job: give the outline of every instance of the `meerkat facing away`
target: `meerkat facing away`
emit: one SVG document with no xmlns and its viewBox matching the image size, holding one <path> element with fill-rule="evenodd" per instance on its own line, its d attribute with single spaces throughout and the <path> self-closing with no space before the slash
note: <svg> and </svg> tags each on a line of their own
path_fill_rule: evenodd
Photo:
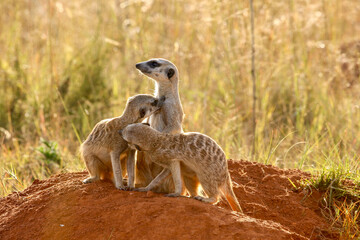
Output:
<svg viewBox="0 0 360 240">
<path fill-rule="evenodd" d="M 147 94 L 139 94 L 128 99 L 124 112 L 121 116 L 110 119 L 101 120 L 94 128 L 80 148 L 80 152 L 88 170 L 90 177 L 86 178 L 82 183 L 90 183 L 101 179 L 108 178 L 113 171 L 114 183 L 116 188 L 124 190 L 126 189 L 123 184 L 122 169 L 120 162 L 120 155 L 128 148 L 127 144 L 117 132 L 119 130 L 127 126 L 128 124 L 140 122 L 147 117 L 159 110 L 165 101 L 165 98 L 159 99 Z M 134 179 L 135 151 L 130 149 L 127 160 L 128 188 L 134 188 Z"/>
<path fill-rule="evenodd" d="M 150 116 L 149 121 L 151 127 L 163 133 L 175 134 L 183 132 L 182 123 L 184 114 L 178 90 L 179 80 L 179 75 L 177 67 L 171 62 L 165 59 L 159 58 L 155 58 L 142 62 L 136 64 L 136 68 L 142 73 L 155 81 L 155 97 L 166 96 L 166 101 L 162 107 L 161 110 Z M 159 166 L 150 161 L 146 153 L 138 152 L 137 157 L 137 170 L 136 175 L 137 183 L 141 186 L 146 186 L 162 171 L 162 167 Z M 192 196 L 197 194 L 197 187 L 198 185 L 195 174 L 187 176 L 184 176 L 184 182 L 189 192 Z M 157 187 L 154 191 L 159 192 L 171 192 L 175 188 L 171 178 L 167 178 L 162 184 Z M 191 172 L 190 168 L 183 171 Z"/>
<path fill-rule="evenodd" d="M 166 195 L 174 198 L 182 194 L 182 182 L 181 175 L 187 176 L 187 172 L 181 172 L 181 164 L 192 170 L 196 175 L 204 191 L 208 197 L 196 196 L 194 198 L 201 201 L 212 203 L 217 203 L 220 193 L 226 198 L 229 204 L 234 211 L 242 212 L 240 205 L 233 191 L 226 157 L 224 152 L 218 144 L 211 138 L 201 133 L 183 133 L 174 135 L 161 133 L 151 127 L 141 124 L 131 124 L 118 132 L 122 135 L 123 139 L 140 151 L 146 152 L 151 160 L 164 168 L 160 174 L 146 187 L 141 188 L 136 190 L 143 191 L 149 191 L 156 187 L 165 178 L 171 173 L 175 186 L 175 192 Z"/>
</svg>

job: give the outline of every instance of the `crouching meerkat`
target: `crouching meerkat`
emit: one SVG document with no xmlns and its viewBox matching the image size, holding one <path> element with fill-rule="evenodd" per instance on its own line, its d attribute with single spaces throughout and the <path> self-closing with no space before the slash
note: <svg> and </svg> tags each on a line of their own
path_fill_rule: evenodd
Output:
<svg viewBox="0 0 360 240">
<path fill-rule="evenodd" d="M 179 75 L 177 67 L 171 62 L 165 59 L 159 58 L 155 58 L 142 62 L 136 64 L 136 68 L 143 74 L 155 81 L 155 97 L 166 96 L 166 101 L 160 110 L 149 117 L 149 123 L 152 128 L 164 133 L 175 134 L 183 132 L 182 125 L 183 117 L 184 115 L 178 89 L 179 83 Z M 138 152 L 137 159 L 136 183 L 140 186 L 146 186 L 162 171 L 162 167 L 155 164 L 147 157 L 147 153 Z M 154 191 L 159 192 L 173 192 L 174 186 L 171 177 L 162 182 Z M 184 177 L 184 182 L 191 195 L 196 195 L 197 193 L 196 180 L 189 177 Z"/>
<path fill-rule="evenodd" d="M 122 129 L 132 123 L 140 122 L 160 109 L 166 99 L 164 97 L 159 99 L 147 94 L 139 94 L 128 99 L 125 109 L 122 116 L 103 120 L 96 124 L 94 128 L 81 146 L 80 149 L 81 156 L 85 163 L 91 177 L 86 178 L 82 183 L 90 183 L 101 179 L 108 178 L 113 174 L 113 179 L 116 188 L 124 190 L 126 189 L 123 184 L 122 171 L 120 160 L 120 156 L 128 147 L 127 142 L 118 134 L 118 130 Z M 134 188 L 135 150 L 129 150 L 127 161 L 128 188 Z M 121 160 L 125 162 L 125 158 Z"/>
<path fill-rule="evenodd" d="M 201 133 L 182 133 L 173 135 L 162 133 L 146 125 L 140 123 L 138 124 L 131 124 L 119 131 L 125 141 L 134 146 L 137 150 L 146 152 L 151 160 L 164 168 L 160 174 L 146 187 L 136 189 L 140 191 L 149 191 L 156 187 L 165 178 L 171 173 L 175 186 L 175 192 L 166 195 L 174 198 L 182 194 L 182 174 L 185 178 L 188 174 L 192 175 L 192 172 L 181 172 L 181 166 L 182 164 L 195 173 L 207 197 L 197 195 L 194 198 L 201 201 L 211 203 L 216 203 L 221 193 L 227 200 L 229 204 L 234 211 L 243 212 L 232 188 L 232 183 L 228 169 L 228 163 L 224 152 L 218 144 L 211 138 Z"/>
</svg>

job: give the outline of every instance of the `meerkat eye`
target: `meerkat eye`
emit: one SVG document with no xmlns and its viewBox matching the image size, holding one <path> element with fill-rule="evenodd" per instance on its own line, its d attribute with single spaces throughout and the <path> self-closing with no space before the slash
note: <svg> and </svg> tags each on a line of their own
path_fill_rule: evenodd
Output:
<svg viewBox="0 0 360 240">
<path fill-rule="evenodd" d="M 151 106 L 157 106 L 158 102 L 158 99 L 155 99 L 151 104 Z"/>
<path fill-rule="evenodd" d="M 136 150 L 141 151 L 142 151 L 142 150 L 139 145 L 134 144 L 134 148 L 135 146 Z"/>
<path fill-rule="evenodd" d="M 143 118 L 145 116 L 146 112 L 147 111 L 143 108 L 141 108 L 139 112 L 140 113 L 140 117 Z"/>
<path fill-rule="evenodd" d="M 147 64 L 152 68 L 155 68 L 160 66 L 161 65 L 157 62 L 155 61 L 151 61 Z"/>
<path fill-rule="evenodd" d="M 167 77 L 170 79 L 175 73 L 175 70 L 171 68 L 170 68 L 167 73 Z"/>
</svg>

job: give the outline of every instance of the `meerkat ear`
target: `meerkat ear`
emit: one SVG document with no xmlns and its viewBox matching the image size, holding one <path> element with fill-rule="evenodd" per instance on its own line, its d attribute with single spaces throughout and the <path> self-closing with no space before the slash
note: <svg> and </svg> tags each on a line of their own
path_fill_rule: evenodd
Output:
<svg viewBox="0 0 360 240">
<path fill-rule="evenodd" d="M 153 106 L 157 106 L 158 104 L 158 99 L 156 99 L 150 104 Z"/>
<path fill-rule="evenodd" d="M 146 122 L 141 123 L 148 126 L 150 126 L 150 124 Z"/>
<path fill-rule="evenodd" d="M 171 68 L 170 68 L 167 73 L 167 77 L 170 79 L 175 73 L 175 70 Z"/>
</svg>

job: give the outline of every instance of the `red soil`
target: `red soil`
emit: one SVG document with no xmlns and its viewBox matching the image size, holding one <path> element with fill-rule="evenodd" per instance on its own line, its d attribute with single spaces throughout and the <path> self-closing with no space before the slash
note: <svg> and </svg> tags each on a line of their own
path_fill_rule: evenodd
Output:
<svg viewBox="0 0 360 240">
<path fill-rule="evenodd" d="M 322 217 L 320 204 L 321 194 L 314 191 L 310 197 L 304 198 L 305 193 L 292 191 L 293 187 L 288 179 L 295 183 L 302 178 L 309 178 L 309 174 L 296 170 L 282 170 L 272 166 L 245 161 L 235 161 L 229 160 L 229 168 L 234 184 L 234 190 L 244 211 L 244 215 L 232 212 L 226 202 L 220 202 L 216 207 L 190 198 L 167 198 L 162 194 L 119 191 L 109 182 L 101 182 L 83 185 L 80 180 L 88 176 L 86 172 L 60 174 L 45 180 L 35 180 L 33 184 L 22 192 L 14 193 L 0 200 L 0 239 L 158 239 L 294 239 L 337 239 L 338 235 L 331 232 L 329 222 Z"/>
</svg>

